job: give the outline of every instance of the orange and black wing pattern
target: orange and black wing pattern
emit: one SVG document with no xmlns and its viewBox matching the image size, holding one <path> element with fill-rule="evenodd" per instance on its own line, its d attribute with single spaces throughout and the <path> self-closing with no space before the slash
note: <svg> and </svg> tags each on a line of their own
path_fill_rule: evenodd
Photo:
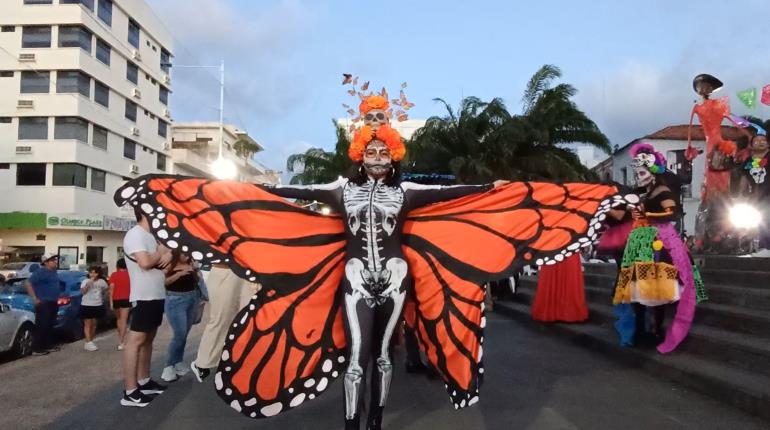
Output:
<svg viewBox="0 0 770 430">
<path fill-rule="evenodd" d="M 344 271 L 344 226 L 338 216 L 326 216 L 305 210 L 253 184 L 192 178 L 168 175 L 148 175 L 129 181 L 115 193 L 116 204 L 137 208 L 147 215 L 153 235 L 167 247 L 189 253 L 196 261 L 228 264 L 235 273 L 244 279 L 262 284 L 262 289 L 236 317 L 228 334 L 219 367 L 215 375 L 215 385 L 219 394 L 231 407 L 252 418 L 271 416 L 297 406 L 320 395 L 344 368 L 345 337 L 341 310 L 337 296 Z"/>
<path fill-rule="evenodd" d="M 510 277 L 522 266 L 528 264 L 552 264 L 560 261 L 596 239 L 609 208 L 624 202 L 614 187 L 590 184 L 560 184 L 519 182 L 505 185 L 493 190 L 423 207 L 409 212 L 405 225 L 403 249 L 415 282 L 413 301 L 405 307 L 405 320 L 414 330 L 427 357 L 441 374 L 455 409 L 476 404 L 483 367 L 484 283 Z"/>
</svg>

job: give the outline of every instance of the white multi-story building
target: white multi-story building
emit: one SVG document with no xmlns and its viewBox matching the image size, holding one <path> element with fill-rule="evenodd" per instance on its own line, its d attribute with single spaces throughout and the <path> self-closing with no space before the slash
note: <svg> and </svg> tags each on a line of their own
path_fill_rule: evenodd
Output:
<svg viewBox="0 0 770 430">
<path fill-rule="evenodd" d="M 219 158 L 219 144 L 223 141 L 222 156 L 232 162 L 237 171 L 234 176 L 235 180 L 254 183 L 277 183 L 280 173 L 269 169 L 254 160 L 253 155 L 264 150 L 247 132 L 238 129 L 232 125 L 225 125 L 221 131 L 219 123 L 204 122 L 206 123 L 175 123 L 172 127 L 172 171 L 176 174 L 198 177 L 204 177 L 213 178 L 211 167 L 214 161 Z"/>
<path fill-rule="evenodd" d="M 31 260 L 46 252 L 58 252 L 63 267 L 106 262 L 112 267 L 122 251 L 123 232 L 133 224 L 133 214 L 114 206 L 112 194 L 124 181 L 142 174 L 167 171 L 171 152 L 169 98 L 171 91 L 169 69 L 172 56 L 172 37 L 144 0 L 3 0 L 0 16 L 0 176 L 0 236 L 5 260 Z"/>
</svg>

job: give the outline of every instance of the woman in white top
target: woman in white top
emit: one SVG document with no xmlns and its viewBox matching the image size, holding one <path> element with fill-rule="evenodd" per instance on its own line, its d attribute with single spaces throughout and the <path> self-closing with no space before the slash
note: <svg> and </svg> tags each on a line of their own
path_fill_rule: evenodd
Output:
<svg viewBox="0 0 770 430">
<path fill-rule="evenodd" d="M 101 268 L 97 266 L 93 266 L 89 269 L 88 278 L 83 280 L 80 290 L 82 295 L 82 299 L 80 309 L 80 317 L 84 323 L 85 344 L 84 349 L 88 351 L 95 351 L 99 349 L 93 341 L 95 335 L 97 320 L 104 315 L 104 308 L 103 303 L 104 291 L 109 287 L 101 276 Z"/>
</svg>

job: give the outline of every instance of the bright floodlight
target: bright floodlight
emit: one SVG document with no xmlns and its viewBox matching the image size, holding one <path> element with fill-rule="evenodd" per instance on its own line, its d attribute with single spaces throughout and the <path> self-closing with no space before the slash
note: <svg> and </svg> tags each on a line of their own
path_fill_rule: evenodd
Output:
<svg viewBox="0 0 770 430">
<path fill-rule="evenodd" d="M 729 211 L 729 218 L 731 222 L 736 228 L 749 229 L 757 228 L 761 221 L 761 214 L 754 206 L 744 203 L 738 203 L 731 207 Z"/>
<path fill-rule="evenodd" d="M 329 215 L 331 211 L 329 207 L 324 206 L 324 207 L 321 208 L 321 213 L 324 215 Z"/>
<path fill-rule="evenodd" d="M 235 164 L 231 160 L 224 158 L 219 158 L 211 164 L 211 171 L 214 176 L 219 179 L 234 179 L 237 174 L 237 170 Z"/>
</svg>

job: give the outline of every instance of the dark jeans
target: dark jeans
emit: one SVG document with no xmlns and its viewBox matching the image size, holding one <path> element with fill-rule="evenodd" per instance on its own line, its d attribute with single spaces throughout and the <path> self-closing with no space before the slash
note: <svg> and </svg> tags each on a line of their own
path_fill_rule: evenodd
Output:
<svg viewBox="0 0 770 430">
<path fill-rule="evenodd" d="M 38 352 L 43 352 L 54 346 L 54 326 L 56 321 L 58 308 L 56 301 L 41 301 L 35 310 L 35 326 L 33 342 L 33 351 Z"/>
</svg>

